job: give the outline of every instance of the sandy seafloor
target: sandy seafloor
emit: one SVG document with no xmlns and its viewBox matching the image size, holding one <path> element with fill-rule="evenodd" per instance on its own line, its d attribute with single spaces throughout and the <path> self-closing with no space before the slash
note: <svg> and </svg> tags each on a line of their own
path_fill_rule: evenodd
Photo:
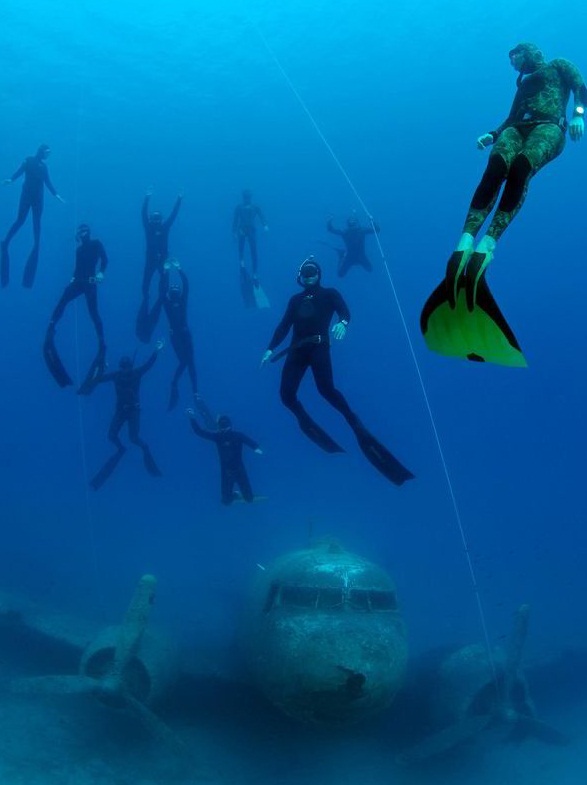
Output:
<svg viewBox="0 0 587 785">
<path fill-rule="evenodd" d="M 105 712 L 78 699 L 28 699 L 3 700 L 1 720 L 2 753 L 0 760 L 0 782 L 4 785 L 109 785 L 153 785 L 157 783 L 185 784 L 203 781 L 243 785 L 315 783 L 322 785 L 355 783 L 413 785 L 436 783 L 488 785 L 581 785 L 587 771 L 587 714 L 585 705 L 560 719 L 573 724 L 576 735 L 571 745 L 565 749 L 550 748 L 532 741 L 516 747 L 480 742 L 451 759 L 419 771 L 406 770 L 394 765 L 393 754 L 380 732 L 372 738 L 360 731 L 348 735 L 343 746 L 338 739 L 294 728 L 288 738 L 278 734 L 269 722 L 247 727 L 246 718 L 215 717 L 212 723 L 196 711 L 190 725 L 177 724 L 176 729 L 194 750 L 199 750 L 206 769 L 219 767 L 218 777 L 180 772 L 177 762 L 122 716 L 105 716 Z"/>
</svg>

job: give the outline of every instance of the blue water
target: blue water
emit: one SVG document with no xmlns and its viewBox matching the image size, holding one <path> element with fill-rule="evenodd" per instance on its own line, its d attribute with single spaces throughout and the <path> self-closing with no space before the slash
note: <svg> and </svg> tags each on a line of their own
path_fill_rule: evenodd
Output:
<svg viewBox="0 0 587 785">
<path fill-rule="evenodd" d="M 529 359 L 527 371 L 462 363 L 428 353 L 418 330 L 420 308 L 445 268 L 485 161 L 474 140 L 505 118 L 516 85 L 506 52 L 520 40 L 537 41 L 549 58 L 565 56 L 585 71 L 582 4 L 495 2 L 488 8 L 470 3 L 299 2 L 124 3 L 7 1 L 0 30 L 2 133 L 0 177 L 8 177 L 44 141 L 53 147 L 48 166 L 65 206 L 46 195 L 41 255 L 35 288 L 22 290 L 20 277 L 32 237 L 27 223 L 11 245 L 12 283 L 0 293 L 2 349 L 1 587 L 44 598 L 54 606 L 117 620 L 139 575 L 150 570 L 160 580 L 156 616 L 186 642 L 232 647 L 244 596 L 257 566 L 307 542 L 309 534 L 328 534 L 389 570 L 396 581 L 414 655 L 433 646 L 483 640 L 478 595 L 492 642 L 509 632 L 512 611 L 523 601 L 533 608 L 527 659 L 542 662 L 564 650 L 585 648 L 585 535 L 583 326 L 585 141 L 574 145 L 535 179 L 525 207 L 500 243 L 490 274 L 492 289 Z M 111 452 L 106 437 L 114 391 L 105 385 L 87 399 L 57 388 L 44 366 L 40 349 L 49 316 L 73 270 L 75 226 L 86 220 L 107 249 L 111 262 L 99 294 L 111 364 L 137 348 L 141 360 L 150 352 L 133 337 L 145 248 L 139 214 L 144 191 L 153 186 L 152 206 L 168 214 L 180 189 L 186 196 L 169 243 L 192 282 L 190 312 L 201 391 L 215 412 L 229 412 L 236 426 L 261 442 L 265 455 L 245 455 L 254 490 L 270 498 L 262 503 L 221 508 L 215 449 L 192 435 L 182 410 L 190 403 L 186 378 L 179 408 L 169 415 L 165 406 L 175 359 L 169 343 L 142 387 L 143 431 L 165 476 L 157 481 L 145 474 L 138 451 L 129 450 L 113 479 L 98 493 L 88 492 L 88 480 Z M 308 381 L 300 394 L 312 413 L 347 450 L 345 455 L 324 455 L 301 435 L 278 399 L 279 370 L 258 364 L 295 284 L 297 265 L 311 251 L 321 257 L 326 285 L 338 286 L 353 312 L 348 337 L 332 351 L 336 382 L 368 425 L 418 476 L 400 490 L 390 485 L 366 463 L 344 421 L 321 401 Z M 453 503 L 408 341 L 377 245 L 368 245 L 374 273 L 353 269 L 342 282 L 335 278 L 335 256 L 319 245 L 330 212 L 340 224 L 360 204 L 278 66 L 279 62 L 381 229 L 381 240 L 434 418 L 478 584 L 474 590 Z M 249 312 L 241 304 L 231 222 L 242 188 L 251 188 L 271 227 L 259 236 L 261 276 L 273 308 Z M 95 347 L 92 328 L 81 300 L 69 308 L 58 329 L 58 345 L 68 369 L 83 377 Z M 242 782 L 293 782 L 278 755 L 253 778 L 256 738 L 241 749 Z M 358 750 L 381 744 L 368 773 L 360 753 L 350 781 L 388 782 L 383 743 L 359 731 Z M 0 233 L 4 235 L 15 214 L 21 184 L 0 189 Z M 574 783 L 576 747 L 547 765 L 561 767 L 558 782 Z M 334 763 L 328 774 L 310 765 L 303 781 L 347 782 Z M 500 747 L 479 782 L 507 783 L 499 771 Z M 537 774 L 521 749 L 515 781 Z"/>
</svg>

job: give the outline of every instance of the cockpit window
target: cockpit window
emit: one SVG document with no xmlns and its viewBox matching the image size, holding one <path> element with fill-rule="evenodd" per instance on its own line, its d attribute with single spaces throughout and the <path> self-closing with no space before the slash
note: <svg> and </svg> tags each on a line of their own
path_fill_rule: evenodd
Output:
<svg viewBox="0 0 587 785">
<path fill-rule="evenodd" d="M 324 610 L 342 608 L 344 600 L 342 588 L 321 588 L 319 591 L 318 603 L 317 607 Z"/>
<path fill-rule="evenodd" d="M 394 611 L 398 609 L 395 593 L 391 591 L 384 591 L 372 589 L 351 589 L 349 592 L 349 603 L 352 608 L 356 610 L 371 611 Z"/>
<path fill-rule="evenodd" d="M 300 586 L 292 586 L 282 585 L 280 593 L 280 605 L 303 607 L 316 607 L 318 603 L 318 589 L 314 587 Z"/>
<path fill-rule="evenodd" d="M 345 608 L 360 612 L 381 612 L 398 610 L 398 606 L 395 592 L 372 589 L 351 589 L 340 587 L 318 587 L 284 584 L 274 581 L 270 586 L 264 608 L 265 613 L 277 607 L 313 608 L 323 610 L 341 610 Z"/>
</svg>

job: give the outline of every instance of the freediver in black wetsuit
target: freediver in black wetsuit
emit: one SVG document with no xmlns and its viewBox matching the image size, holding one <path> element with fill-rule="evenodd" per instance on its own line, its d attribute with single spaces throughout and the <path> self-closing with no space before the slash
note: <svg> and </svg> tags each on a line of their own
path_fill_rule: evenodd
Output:
<svg viewBox="0 0 587 785">
<path fill-rule="evenodd" d="M 241 276 L 246 275 L 244 253 L 246 243 L 249 247 L 252 272 L 252 283 L 258 287 L 258 259 L 255 221 L 259 219 L 265 232 L 269 228 L 263 213 L 260 207 L 252 203 L 252 194 L 250 190 L 243 190 L 242 195 L 242 201 L 234 210 L 232 226 L 232 232 L 238 242 L 238 251 Z"/>
<path fill-rule="evenodd" d="M 179 193 L 169 218 L 164 221 L 161 213 L 156 211 L 149 214 L 149 205 L 153 190 L 148 190 L 144 198 L 141 213 L 146 243 L 146 254 L 142 285 L 142 301 L 137 318 L 136 333 L 139 340 L 146 343 L 150 341 L 154 324 L 150 324 L 147 317 L 149 312 L 149 295 L 152 278 L 156 271 L 163 272 L 163 266 L 168 256 L 169 232 L 178 215 L 183 199 L 183 193 Z"/>
<path fill-rule="evenodd" d="M 80 389 L 82 393 L 93 376 L 101 374 L 104 368 L 106 348 L 104 338 L 103 323 L 98 311 L 97 286 L 103 281 L 108 259 L 103 245 L 99 240 L 91 239 L 90 227 L 86 224 L 82 224 L 77 228 L 76 237 L 78 244 L 74 273 L 52 314 L 47 330 L 44 347 L 44 355 L 48 368 L 61 388 L 73 383 L 64 367 L 55 348 L 54 340 L 56 327 L 63 315 L 68 304 L 81 295 L 85 296 L 88 312 L 95 328 L 98 341 L 98 351 L 85 382 Z"/>
<path fill-rule="evenodd" d="M 161 472 L 155 462 L 148 446 L 139 436 L 140 424 L 140 385 L 143 377 L 153 366 L 157 358 L 158 353 L 164 346 L 164 341 L 158 341 L 153 352 L 147 361 L 141 366 L 134 368 L 132 359 L 127 356 L 120 359 L 119 370 L 100 375 L 93 380 L 92 391 L 97 385 L 107 382 L 114 382 L 116 397 L 116 408 L 108 432 L 108 439 L 116 446 L 117 450 L 106 462 L 100 470 L 92 479 L 90 483 L 94 490 L 98 490 L 111 475 L 117 466 L 126 450 L 119 437 L 119 433 L 124 424 L 128 424 L 129 440 L 142 449 L 145 468 L 151 476 L 161 476 Z"/>
<path fill-rule="evenodd" d="M 374 221 L 372 226 L 366 227 L 361 227 L 358 220 L 354 215 L 347 218 L 347 228 L 343 230 L 336 229 L 333 224 L 333 217 L 328 217 L 326 227 L 329 232 L 341 237 L 345 246 L 344 250 L 335 248 L 339 256 L 338 271 L 338 277 L 344 277 L 352 266 L 362 266 L 367 272 L 372 272 L 372 265 L 365 252 L 365 239 L 367 235 L 379 233 L 380 228 Z"/>
<path fill-rule="evenodd" d="M 299 268 L 297 281 L 305 290 L 292 297 L 262 359 L 262 365 L 286 355 L 285 365 L 282 371 L 280 394 L 283 404 L 294 413 L 302 431 L 313 441 L 324 450 L 331 453 L 344 451 L 321 427 L 310 418 L 297 397 L 297 392 L 307 369 L 311 368 L 318 392 L 344 417 L 356 436 L 360 448 L 371 463 L 388 479 L 398 486 L 413 476 L 365 427 L 349 406 L 345 398 L 334 386 L 329 340 L 330 324 L 334 314 L 338 314 L 339 320 L 331 329 L 334 340 L 343 340 L 350 318 L 350 312 L 340 293 L 334 288 L 321 287 L 321 270 L 313 257 L 308 257 Z M 288 348 L 274 356 L 274 351 L 292 329 L 292 340 Z"/>
<path fill-rule="evenodd" d="M 239 489 L 243 499 L 250 504 L 255 499 L 242 457 L 242 449 L 244 444 L 260 455 L 264 453 L 258 443 L 243 433 L 233 430 L 230 418 L 224 414 L 217 418 L 217 431 L 206 430 L 200 427 L 195 417 L 194 409 L 188 409 L 187 413 L 190 418 L 192 428 L 197 435 L 216 444 L 221 467 L 221 504 L 229 505 L 234 501 L 239 498 L 239 494 L 234 492 L 235 484 Z"/>
<path fill-rule="evenodd" d="M 34 244 L 27 260 L 23 276 L 23 286 L 30 289 L 34 282 L 37 267 L 40 244 L 41 223 L 44 201 L 44 190 L 46 186 L 50 193 L 63 203 L 64 201 L 52 184 L 45 161 L 51 152 L 48 145 L 44 144 L 39 147 L 35 156 L 28 156 L 21 165 L 11 177 L 3 181 L 2 185 L 8 185 L 24 175 L 24 179 L 17 217 L 0 245 L 1 265 L 0 280 L 2 288 L 9 284 L 9 244 L 24 223 L 30 210 L 32 210 Z"/>
<path fill-rule="evenodd" d="M 168 410 L 174 409 L 179 399 L 178 383 L 186 368 L 190 378 L 193 396 L 197 397 L 197 378 L 194 357 L 193 341 L 187 320 L 187 306 L 189 294 L 189 282 L 177 259 L 173 258 L 165 262 L 163 273 L 160 280 L 160 291 L 159 298 L 153 309 L 151 319 L 157 320 L 159 310 L 163 307 L 168 320 L 170 332 L 170 340 L 178 360 L 178 365 L 172 380 L 168 406 Z M 169 275 L 172 268 L 178 271 L 181 281 L 181 285 L 170 285 Z"/>
</svg>

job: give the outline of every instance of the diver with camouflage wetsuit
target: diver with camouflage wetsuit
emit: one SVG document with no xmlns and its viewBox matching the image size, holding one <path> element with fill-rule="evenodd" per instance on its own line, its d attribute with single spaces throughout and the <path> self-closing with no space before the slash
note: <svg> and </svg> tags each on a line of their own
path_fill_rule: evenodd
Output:
<svg viewBox="0 0 587 785">
<path fill-rule="evenodd" d="M 482 135 L 477 141 L 478 149 L 493 146 L 486 169 L 473 197 L 465 222 L 462 236 L 448 263 L 446 278 L 449 302 L 454 306 L 459 280 L 464 274 L 469 308 L 474 306 L 478 283 L 492 259 L 496 243 L 523 205 L 531 179 L 541 168 L 561 154 L 565 145 L 565 134 L 568 127 L 571 141 L 580 141 L 584 132 L 584 113 L 587 102 L 587 87 L 577 67 L 566 59 L 557 59 L 547 62 L 538 47 L 530 43 L 521 43 L 509 52 L 511 65 L 518 73 L 517 90 L 509 115 L 496 130 Z M 486 234 L 474 248 L 476 237 L 494 207 L 504 183 L 505 187 Z M 567 123 L 566 110 L 571 91 L 575 100 L 572 119 Z"/>
</svg>

